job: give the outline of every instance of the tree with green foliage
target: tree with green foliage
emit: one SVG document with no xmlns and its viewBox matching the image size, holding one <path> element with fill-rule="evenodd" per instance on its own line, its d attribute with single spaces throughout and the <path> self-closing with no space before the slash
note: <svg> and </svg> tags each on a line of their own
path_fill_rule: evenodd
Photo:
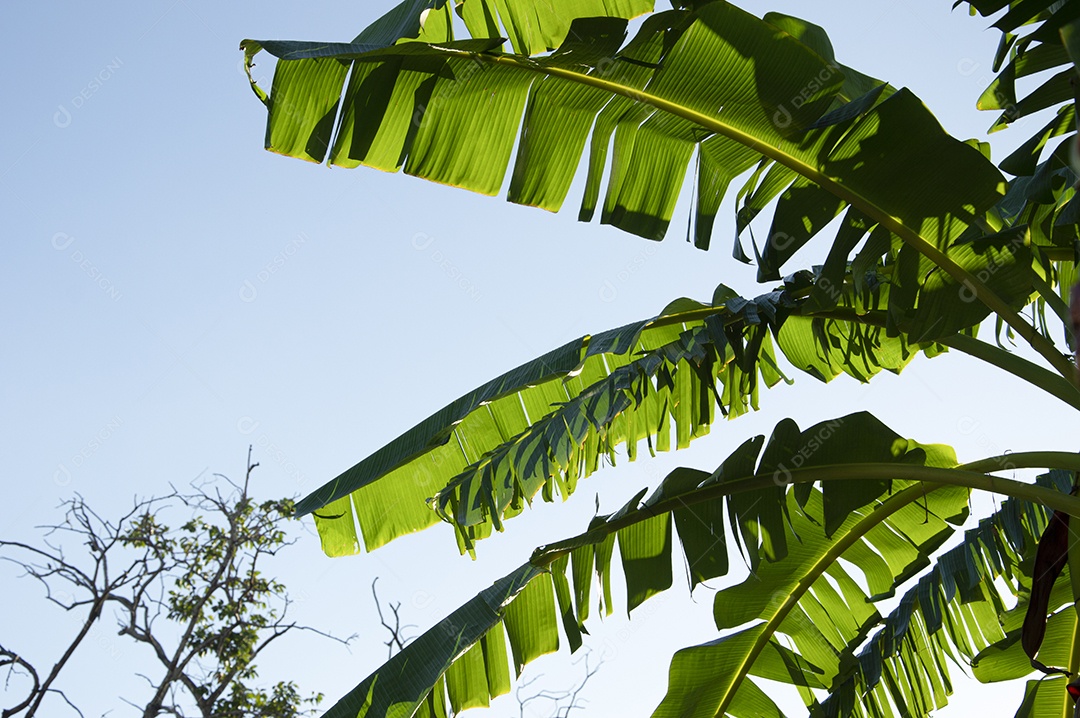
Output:
<svg viewBox="0 0 1080 718">
<path fill-rule="evenodd" d="M 606 458 L 681 448 L 706 435 L 718 415 L 733 419 L 759 406 L 760 393 L 797 371 L 827 381 L 843 373 L 865 383 L 884 370 L 898 373 L 917 356 L 959 352 L 1080 410 L 1067 299 L 1080 249 L 1080 208 L 1072 162 L 1077 119 L 1074 33 L 1080 0 L 969 2 L 1003 33 L 993 81 L 978 106 L 1002 111 L 996 127 L 1056 106 L 1054 119 L 996 166 L 985 143 L 951 138 L 916 95 L 843 65 L 822 28 L 776 12 L 759 19 L 721 0 L 691 3 L 648 15 L 627 40 L 627 19 L 654 9 L 643 1 L 406 0 L 349 42 L 243 41 L 248 69 L 262 50 L 278 58 L 270 92 L 251 82 L 268 111 L 266 149 L 313 162 L 394 170 L 491 195 L 499 193 L 510 167 L 508 200 L 557 211 L 579 169 L 587 174 L 578 218 L 592 220 L 607 178 L 600 221 L 647 239 L 663 239 L 692 162 L 693 244 L 709 249 L 716 215 L 730 184 L 738 178 L 735 259 L 755 263 L 766 293 L 747 299 L 721 284 L 709 302 L 676 299 L 654 317 L 572 341 L 485 384 L 428 417 L 298 503 L 298 514 L 313 513 L 327 555 L 355 554 L 443 521 L 452 524 L 463 552 L 520 513 L 535 496 L 567 498 Z M 755 678 L 790 684 L 813 715 L 927 716 L 952 692 L 948 661 L 964 661 L 984 682 L 1022 677 L 1041 667 L 1048 677 L 1028 682 L 1017 716 L 1063 716 L 1074 710 L 1066 683 L 1080 673 L 1080 552 L 1068 550 L 1069 523 L 1080 518 L 1080 499 L 1072 495 L 1080 459 L 1072 444 L 960 462 L 950 446 L 910 441 L 864 411 L 802 428 L 785 418 L 770 435 L 749 438 L 714 469 L 680 469 L 575 536 L 545 546 L 402 650 L 335 704 L 327 716 L 438 716 L 487 703 L 511 687 L 511 671 L 558 647 L 561 633 L 575 651 L 596 604 L 612 612 L 611 567 L 617 543 L 630 610 L 672 585 L 672 559 L 678 545 L 694 585 L 727 574 L 731 542 L 747 557 L 752 575 L 715 593 L 716 636 L 675 653 L 657 716 L 777 716 L 781 711 Z M 1007 496 L 995 513 L 976 521 L 968 515 L 972 489 Z M 748 255 L 740 236 L 760 212 L 772 208 L 771 228 Z M 828 226 L 819 264 L 797 269 L 789 260 Z M 1029 358 L 979 336 L 980 329 L 1016 337 L 1031 349 Z M 1017 97 L 1016 79 L 1059 68 L 1027 96 Z M 1021 468 L 1044 472 L 1033 483 L 1000 476 Z M 937 550 L 969 521 L 955 548 Z M 900 602 L 882 615 L 880 601 L 896 595 Z"/>
<path fill-rule="evenodd" d="M 120 699 L 139 710 L 144 717 L 197 715 L 209 718 L 295 718 L 313 714 L 323 695 L 303 695 L 293 681 L 279 681 L 268 687 L 257 686 L 257 659 L 264 650 L 292 631 L 313 631 L 336 641 L 335 637 L 289 619 L 291 600 L 283 584 L 263 574 L 267 560 L 293 543 L 286 530 L 294 509 L 292 499 L 257 502 L 249 493 L 250 474 L 259 465 L 250 462 L 250 449 L 245 481 L 238 484 L 220 475 L 194 486 L 191 493 L 174 490 L 166 495 L 136 501 L 131 510 L 116 520 L 104 519 L 78 496 L 63 503 L 64 521 L 49 527 L 41 546 L 0 539 L 0 556 L 42 584 L 48 601 L 75 617 L 74 634 L 51 668 L 45 671 L 36 645 L 19 650 L 0 644 L 0 667 L 7 667 L 6 690 L 21 697 L 2 711 L 3 718 L 54 715 L 63 702 L 81 717 L 82 712 L 63 690 L 65 669 L 97 625 L 114 607 L 119 633 L 146 647 L 158 672 L 145 668 L 150 693 L 138 701 Z"/>
</svg>

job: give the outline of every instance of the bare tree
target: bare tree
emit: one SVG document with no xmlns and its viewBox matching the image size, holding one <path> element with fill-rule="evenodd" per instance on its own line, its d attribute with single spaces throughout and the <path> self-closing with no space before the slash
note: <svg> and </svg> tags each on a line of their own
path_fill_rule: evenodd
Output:
<svg viewBox="0 0 1080 718">
<path fill-rule="evenodd" d="M 26 656 L 0 643 L 0 668 L 7 667 L 7 683 L 19 676 L 29 684 L 24 697 L 0 713 L 1 718 L 29 718 L 44 712 L 50 696 L 65 702 L 79 716 L 83 714 L 58 685 L 62 672 L 108 606 L 114 607 L 120 634 L 146 646 L 155 658 L 157 669 L 152 675 L 142 675 L 150 686 L 150 698 L 136 702 L 121 698 L 147 718 L 163 715 L 227 718 L 292 717 L 312 714 L 322 694 L 302 695 L 294 682 L 280 681 L 268 688 L 252 686 L 257 677 L 256 658 L 273 642 L 293 630 L 311 631 L 346 644 L 353 638 L 340 639 L 288 619 L 291 602 L 283 584 L 261 573 L 266 558 L 293 544 L 284 525 L 294 510 L 291 499 L 256 502 L 248 492 L 253 469 L 250 447 L 244 481 L 238 484 L 219 474 L 186 493 L 174 489 L 167 495 L 134 501 L 132 509 L 115 521 L 105 519 L 88 506 L 80 494 L 62 504 L 64 521 L 46 527 L 41 547 L 13 541 L 0 541 L 0 558 L 13 563 L 42 584 L 47 600 L 78 617 L 75 634 L 50 669 L 37 668 Z M 175 518 L 182 522 L 175 527 L 164 523 Z"/>
</svg>

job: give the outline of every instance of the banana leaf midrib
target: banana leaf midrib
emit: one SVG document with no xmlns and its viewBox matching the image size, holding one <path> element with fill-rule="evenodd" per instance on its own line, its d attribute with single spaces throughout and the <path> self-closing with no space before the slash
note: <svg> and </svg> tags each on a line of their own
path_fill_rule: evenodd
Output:
<svg viewBox="0 0 1080 718">
<path fill-rule="evenodd" d="M 836 480 L 864 480 L 901 479 L 936 484 L 967 487 L 1030 501 L 1080 518 L 1080 498 L 1032 484 L 987 474 L 982 471 L 1004 470 L 1003 461 L 1008 460 L 1010 470 L 1027 468 L 1080 470 L 1080 454 L 1067 452 L 1020 452 L 1013 454 L 985 458 L 953 468 L 945 468 L 887 463 L 834 464 L 789 470 L 784 480 L 794 484 Z M 771 472 L 706 484 L 692 491 L 630 510 L 623 515 L 572 538 L 540 547 L 532 555 L 529 562 L 538 567 L 546 567 L 579 546 L 599 542 L 615 531 L 679 508 L 710 501 L 733 494 L 774 487 L 777 478 Z"/>
<path fill-rule="evenodd" d="M 718 718 L 723 717 L 742 681 L 746 679 L 753 664 L 775 634 L 783 621 L 803 596 L 830 566 L 848 549 L 864 537 L 870 530 L 879 525 L 896 512 L 945 484 L 937 485 L 928 483 L 908 487 L 899 493 L 891 496 L 880 504 L 869 514 L 854 524 L 817 559 L 811 569 L 799 576 L 787 597 L 766 621 L 750 650 L 744 655 L 738 672 L 732 682 L 734 689 L 726 692 L 715 714 Z"/>
</svg>

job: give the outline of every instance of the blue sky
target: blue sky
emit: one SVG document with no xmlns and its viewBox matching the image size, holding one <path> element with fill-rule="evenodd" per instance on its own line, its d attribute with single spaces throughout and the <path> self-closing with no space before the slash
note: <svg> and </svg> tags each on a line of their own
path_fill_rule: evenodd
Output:
<svg viewBox="0 0 1080 718">
<path fill-rule="evenodd" d="M 574 220 L 581 179 L 559 215 L 375 170 L 331 170 L 263 152 L 264 109 L 248 89 L 237 45 L 244 37 L 348 41 L 391 3 L 150 1 L 120 5 L 8 2 L 0 8 L 11 63 L 0 77 L 5 141 L 0 146 L 0 227 L 11 257 L 0 268 L 4 343 L 0 447 L 8 499 L 0 508 L 0 532 L 7 538 L 30 539 L 35 525 L 59 519 L 57 502 L 79 491 L 102 513 L 119 513 L 134 497 L 162 493 L 207 471 L 241 477 L 248 444 L 255 446 L 255 491 L 261 496 L 304 495 L 445 404 L 495 375 L 580 335 L 653 315 L 678 295 L 707 300 L 719 281 L 752 296 L 755 270 L 730 260 L 731 208 L 722 209 L 712 251 L 703 254 L 682 241 L 686 219 L 676 220 L 666 242 L 654 243 Z M 385 651 L 368 588 L 377 575 L 384 597 L 401 601 L 409 622 L 425 627 L 526 558 L 533 546 L 579 532 L 592 514 L 594 492 L 606 512 L 677 464 L 709 468 L 741 441 L 791 415 L 804 425 L 868 407 L 897 431 L 923 441 L 950 441 L 964 459 L 1027 447 L 1072 448 L 1050 429 L 1066 415 L 1047 398 L 1026 403 L 1027 422 L 1008 422 L 1019 386 L 947 355 L 862 386 L 843 378 L 826 387 L 805 376 L 763 395 L 761 412 L 721 426 L 690 450 L 596 475 L 567 506 L 541 506 L 480 547 L 478 562 L 459 557 L 447 527 L 400 540 L 368 556 L 324 559 L 307 522 L 299 544 L 279 565 L 304 621 L 361 638 L 351 652 L 305 638 L 266 658 L 264 676 L 296 680 L 335 699 L 380 664 Z M 739 3 L 758 15 L 773 9 L 800 15 L 827 27 L 841 62 L 919 94 L 956 137 L 982 137 L 995 116 L 973 110 L 988 80 L 998 34 L 943 0 L 915 2 Z M 672 650 L 715 637 L 706 589 L 690 599 L 677 588 L 639 608 L 630 624 L 616 616 L 594 630 L 594 647 L 607 661 L 586 694 L 606 714 L 639 714 L 663 695 Z M 92 714 L 126 715 L 116 695 L 138 700 L 141 684 L 127 675 L 147 659 L 106 624 L 67 677 L 67 689 Z M 72 624 L 44 605 L 39 588 L 7 567 L 0 572 L 7 589 L 0 603 L 0 639 L 33 646 L 44 662 Z M 1026 138 L 1037 121 L 993 136 L 995 159 Z M 562 653 L 539 667 L 553 688 L 573 679 Z M 255 73 L 268 86 L 272 61 L 263 54 Z M 517 714 L 512 698 L 490 715 Z M 804 256 L 822 256 L 820 240 Z M 675 217 L 687 216 L 685 196 Z"/>
</svg>

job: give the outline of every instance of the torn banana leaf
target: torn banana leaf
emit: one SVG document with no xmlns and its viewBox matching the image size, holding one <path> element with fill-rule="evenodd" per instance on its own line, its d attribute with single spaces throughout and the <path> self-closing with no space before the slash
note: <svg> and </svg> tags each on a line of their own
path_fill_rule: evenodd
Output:
<svg viewBox="0 0 1080 718">
<path fill-rule="evenodd" d="M 885 231 L 883 244 L 871 242 L 848 266 L 831 261 L 816 275 L 796 273 L 778 290 L 747 301 L 721 285 L 708 305 L 681 298 L 656 317 L 571 342 L 480 387 L 420 423 L 299 503 L 298 514 L 314 512 L 326 552 L 337 556 L 360 550 L 356 522 L 369 551 L 405 533 L 432 526 L 441 515 L 457 525 L 463 550 L 516 514 L 539 492 L 545 500 L 572 495 L 579 480 L 596 471 L 603 455 L 614 461 L 616 450 L 624 450 L 633 461 L 643 441 L 650 452 L 681 448 L 707 432 L 719 413 L 734 418 L 758 406 L 760 385 L 773 386 L 784 376 L 776 347 L 794 367 L 826 382 L 843 373 L 865 382 L 881 371 L 900 372 L 920 350 L 936 356 L 944 342 L 1031 380 L 1067 402 L 1077 402 L 1077 390 L 1030 363 L 955 331 L 969 331 L 989 314 L 963 287 L 927 267 L 904 275 L 897 260 L 906 248 Z M 972 271 L 985 276 L 991 287 L 1021 307 L 1030 293 L 1031 265 L 1013 232 L 960 244 L 953 254 Z"/>
<path fill-rule="evenodd" d="M 267 149 L 283 154 L 346 167 L 365 165 L 405 173 L 487 194 L 497 194 L 511 165 L 509 200 L 552 210 L 560 209 L 582 160 L 588 168 L 581 217 L 590 218 L 599 202 L 599 188 L 612 152 L 601 221 L 649 239 L 663 238 L 693 155 L 697 152 L 695 243 L 707 247 L 716 210 L 730 180 L 759 162 L 768 170 L 761 186 L 746 194 L 750 214 L 779 195 L 776 223 L 760 249 L 762 279 L 775 280 L 788 257 L 849 203 L 876 219 L 896 222 L 931 246 L 944 247 L 1001 196 L 1003 178 L 979 151 L 948 136 L 922 103 L 907 90 L 895 91 L 836 62 L 824 31 L 804 21 L 774 13 L 760 20 L 722 1 L 650 15 L 627 43 L 625 19 L 580 17 L 571 24 L 566 40 L 549 56 L 502 53 L 500 38 L 483 37 L 434 43 L 408 42 L 373 50 L 368 44 L 244 41 L 248 62 L 262 49 L 280 58 L 268 100 Z"/>
</svg>

